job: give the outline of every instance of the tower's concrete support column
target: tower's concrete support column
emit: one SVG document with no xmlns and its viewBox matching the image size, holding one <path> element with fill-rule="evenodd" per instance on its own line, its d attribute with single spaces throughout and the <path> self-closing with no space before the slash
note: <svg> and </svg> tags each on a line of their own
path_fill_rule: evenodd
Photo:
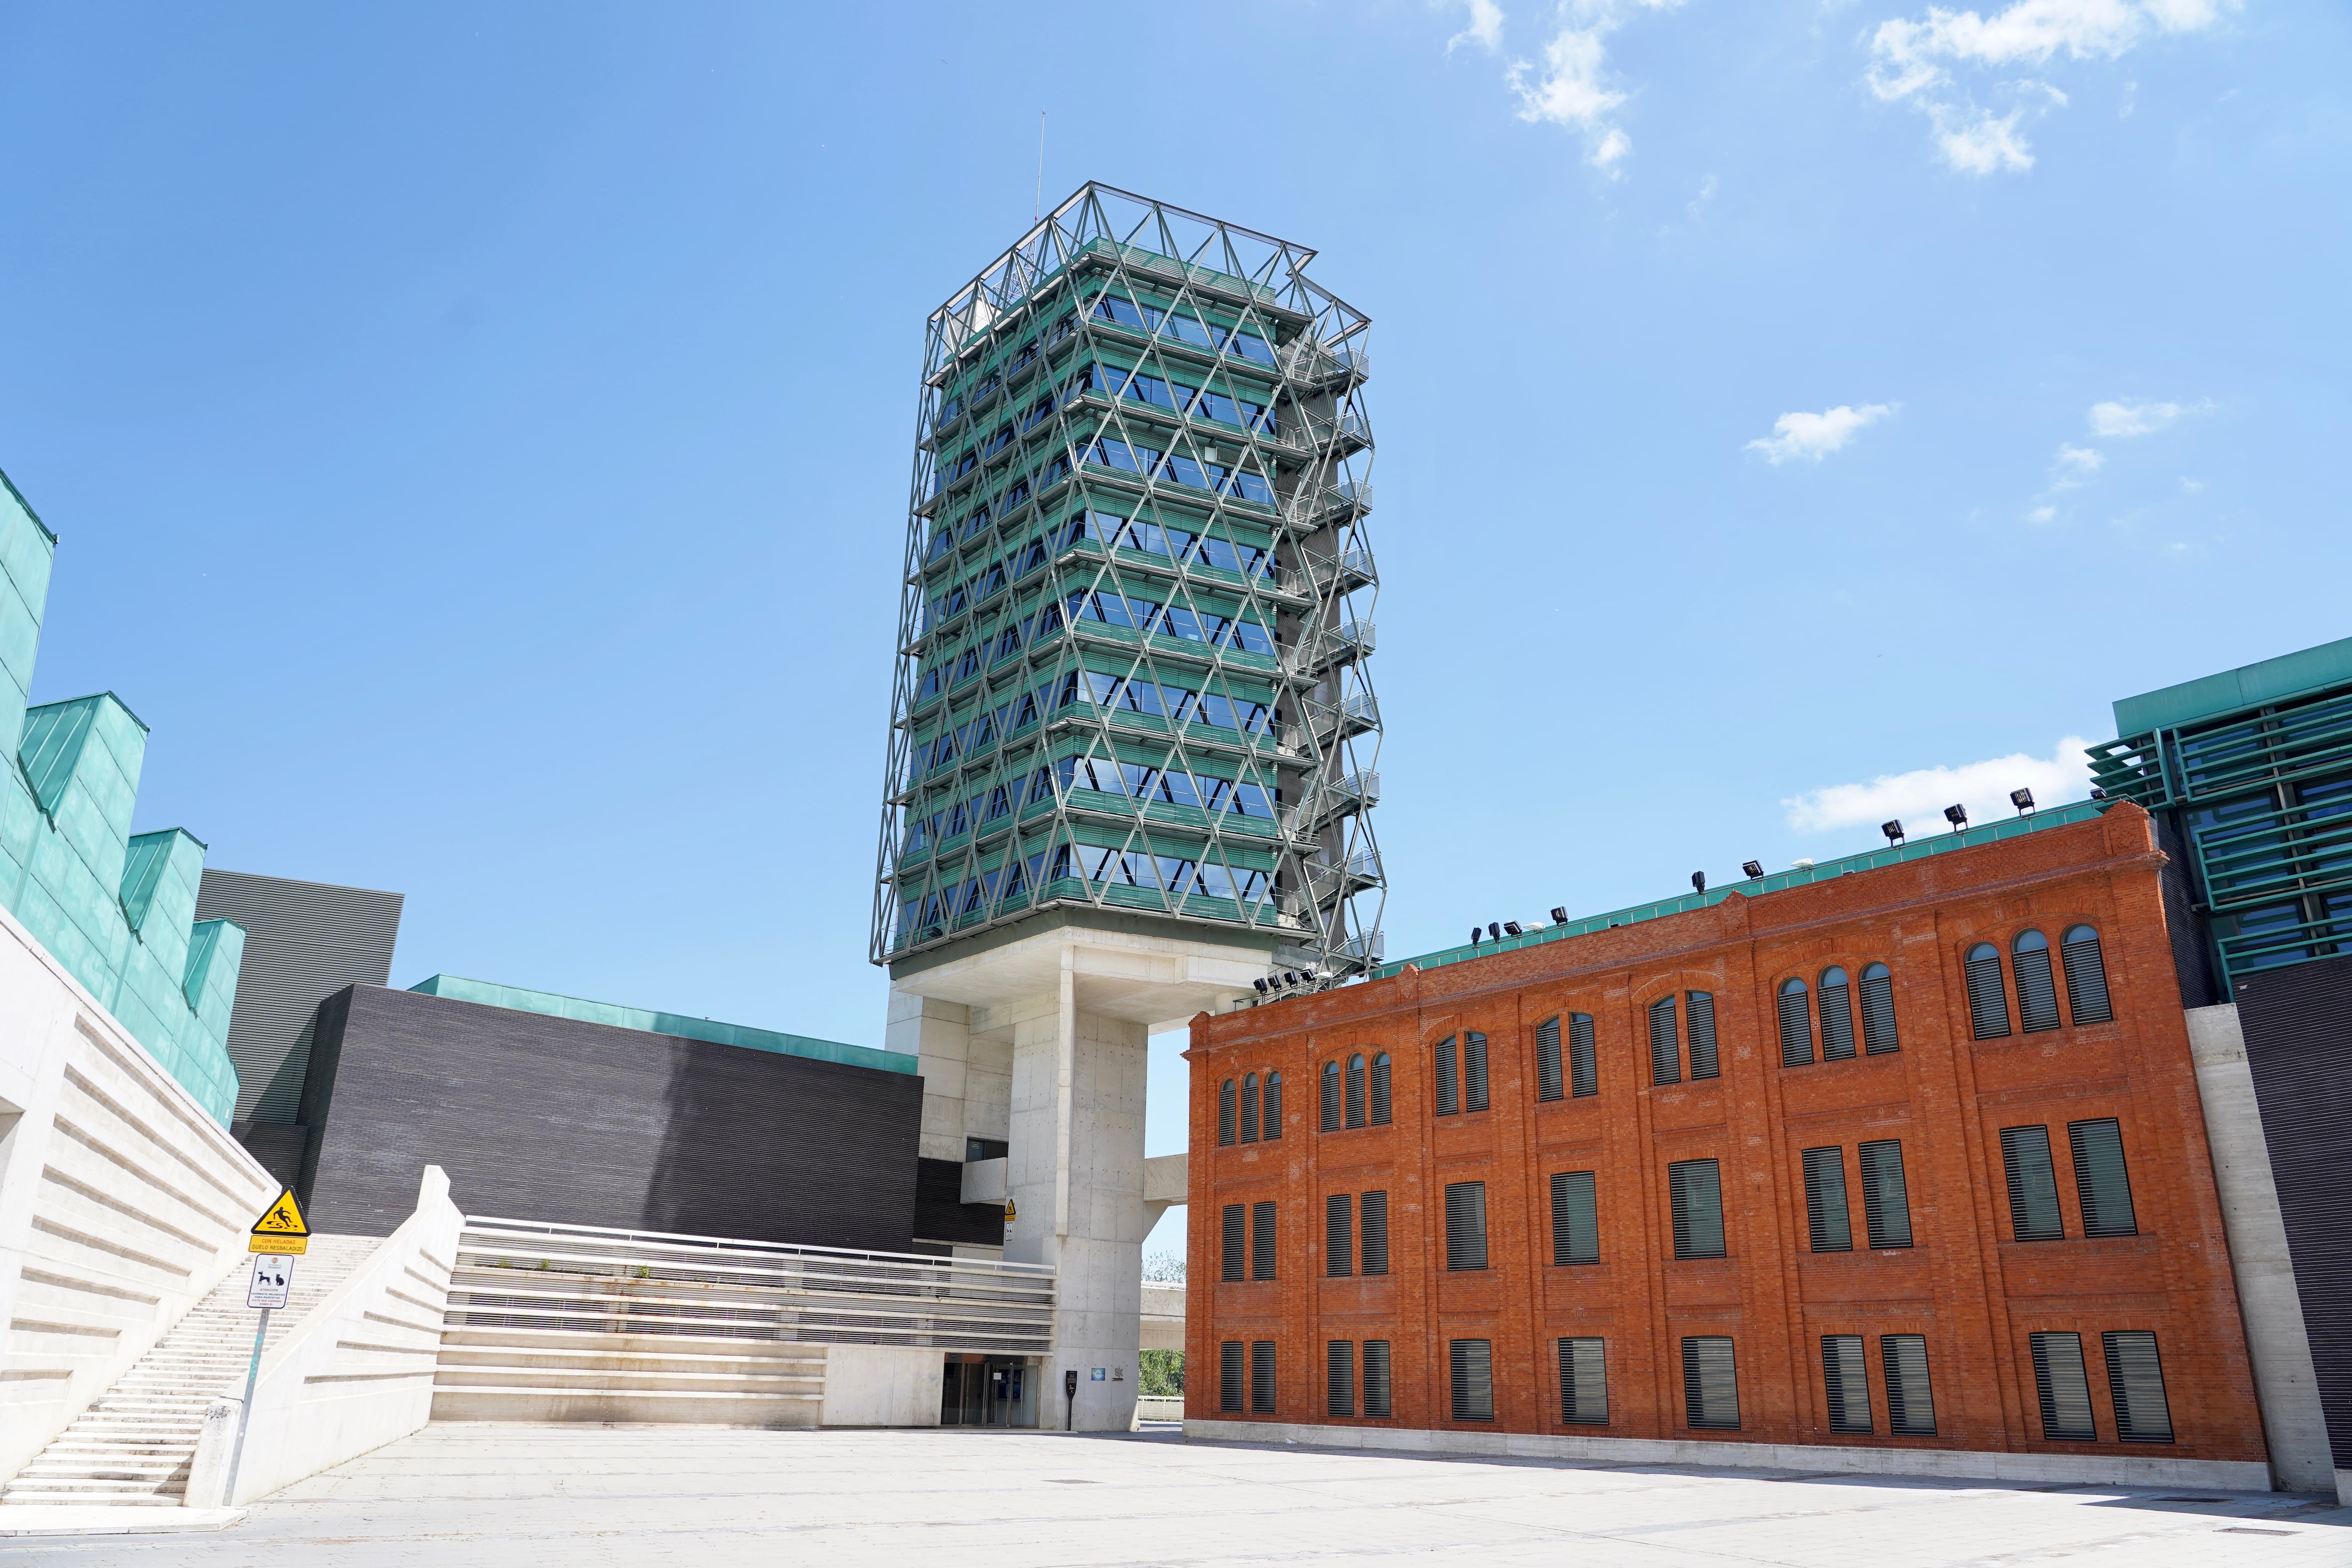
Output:
<svg viewBox="0 0 2352 1568">
<path fill-rule="evenodd" d="M 1076 1430 L 1128 1430 L 1133 1415 L 1141 1322 L 1141 1247 L 1152 1217 L 1145 1206 L 1144 1134 L 1148 1038 L 1205 1011 L 1220 1010 L 1266 970 L 1265 951 L 1127 932 L 1065 927 L 894 979 L 890 1040 L 896 1049 L 919 1048 L 926 1091 L 922 1152 L 930 1158 L 961 1157 L 965 1136 L 1008 1142 L 1007 1191 L 1015 1215 L 1005 1229 L 1006 1259 L 1055 1266 L 1058 1303 L 1039 1404 L 1041 1423 L 1059 1426 L 1067 1412 Z M 1079 1377 L 1074 1412 L 1064 1403 L 1064 1373 Z M 999 1099 L 999 1068 L 1009 1069 L 1009 1094 Z"/>
</svg>

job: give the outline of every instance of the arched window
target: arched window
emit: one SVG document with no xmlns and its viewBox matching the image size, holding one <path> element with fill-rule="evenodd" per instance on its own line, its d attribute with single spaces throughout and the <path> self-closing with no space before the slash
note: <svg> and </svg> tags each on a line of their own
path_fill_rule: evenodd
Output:
<svg viewBox="0 0 2352 1568">
<path fill-rule="evenodd" d="M 1801 978 L 1790 977 L 1779 988 L 1778 1005 L 1779 1026 L 1783 1066 L 1810 1065 L 1815 1059 L 1808 989 Z"/>
<path fill-rule="evenodd" d="M 2027 930 L 2015 938 L 2012 950 L 2012 969 L 2020 1022 L 2024 1032 L 2039 1032 L 2059 1028 L 2061 1022 L 2050 948 L 2046 937 L 2037 930 Z"/>
<path fill-rule="evenodd" d="M 2075 1026 L 2112 1021 L 2113 1013 L 2098 932 L 2089 925 L 2075 925 L 2064 931 L 2062 947 L 2070 1022 Z"/>
<path fill-rule="evenodd" d="M 1245 1144 L 1258 1141 L 1259 1121 L 1259 1079 L 1255 1072 L 1244 1076 L 1241 1088 L 1239 1140 Z"/>
<path fill-rule="evenodd" d="M 1569 1073 L 1571 1094 L 1575 1097 L 1597 1096 L 1597 1055 L 1593 1019 L 1591 1015 L 1577 1013 L 1570 1016 Z"/>
<path fill-rule="evenodd" d="M 1458 1059 L 1455 1037 L 1448 1036 L 1434 1047 L 1434 1115 L 1443 1116 L 1457 1114 L 1460 1110 L 1458 1081 Z"/>
<path fill-rule="evenodd" d="M 1872 963 L 1862 971 L 1861 994 L 1864 1047 L 1866 1054 L 1889 1054 L 1899 1049 L 1895 1013 L 1891 971 L 1884 963 Z"/>
<path fill-rule="evenodd" d="M 1655 1000 L 1648 1007 L 1648 1025 L 1653 1062 L 1653 1081 L 1657 1086 L 1681 1082 L 1680 1058 L 1675 997 L 1669 994 Z"/>
<path fill-rule="evenodd" d="M 1561 1055 L 1560 1019 L 1556 1015 L 1539 1024 L 1537 1030 L 1538 1101 L 1556 1101 L 1565 1098 Z"/>
<path fill-rule="evenodd" d="M 1335 1058 L 1324 1064 L 1319 1074 L 1318 1127 L 1322 1132 L 1341 1130 L 1340 1067 Z"/>
<path fill-rule="evenodd" d="M 1484 1111 L 1489 1109 L 1487 1058 L 1487 1038 L 1483 1032 L 1468 1031 L 1463 1036 L 1463 1110 L 1467 1111 Z"/>
<path fill-rule="evenodd" d="M 1390 1124 L 1391 1118 L 1391 1061 L 1388 1053 L 1381 1052 L 1373 1057 L 1370 1066 L 1370 1124 L 1377 1126 Z"/>
<path fill-rule="evenodd" d="M 2011 1030 L 1999 952 L 1992 944 L 1980 942 L 1969 949 L 1965 961 L 1966 984 L 1969 995 L 1973 1037 L 1979 1040 L 2009 1037 Z"/>
<path fill-rule="evenodd" d="M 1690 1078 L 1695 1081 L 1719 1078 L 1715 1010 L 1712 994 L 1705 991 L 1689 991 L 1685 995 Z"/>
<path fill-rule="evenodd" d="M 1229 1078 L 1221 1083 L 1219 1093 L 1218 1129 L 1217 1140 L 1220 1146 L 1230 1146 L 1236 1142 L 1236 1104 L 1234 1081 Z"/>
<path fill-rule="evenodd" d="M 1818 1007 L 1822 1060 L 1852 1059 L 1856 1054 L 1850 983 L 1847 972 L 1838 965 L 1825 969 L 1819 980 Z"/>
<path fill-rule="evenodd" d="M 1348 1066 L 1346 1112 L 1346 1125 L 1351 1129 L 1366 1126 L 1366 1093 L 1365 1059 L 1360 1052 L 1350 1055 Z"/>
<path fill-rule="evenodd" d="M 1276 1141 L 1281 1137 L 1283 1085 L 1280 1072 L 1268 1072 L 1264 1088 L 1262 1136 L 1265 1141 Z"/>
</svg>

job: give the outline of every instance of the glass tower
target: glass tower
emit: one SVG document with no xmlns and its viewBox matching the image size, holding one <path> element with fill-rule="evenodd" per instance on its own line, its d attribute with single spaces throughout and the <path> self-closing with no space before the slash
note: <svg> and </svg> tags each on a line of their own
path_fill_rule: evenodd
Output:
<svg viewBox="0 0 2352 1568">
<path fill-rule="evenodd" d="M 1369 813 L 1378 795 L 1379 711 L 1369 671 L 1378 579 L 1367 535 L 1372 438 L 1363 408 L 1368 319 L 1307 277 L 1311 249 L 1092 183 L 1057 207 L 929 318 L 870 951 L 875 963 L 921 968 L 1023 922 L 1103 924 L 1263 950 L 1268 966 L 1338 979 L 1380 960 L 1383 880 Z"/>
</svg>

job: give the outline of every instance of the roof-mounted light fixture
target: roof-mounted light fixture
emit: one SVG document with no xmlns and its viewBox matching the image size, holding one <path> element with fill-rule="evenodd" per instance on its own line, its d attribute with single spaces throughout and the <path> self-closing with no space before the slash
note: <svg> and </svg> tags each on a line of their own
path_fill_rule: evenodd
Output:
<svg viewBox="0 0 2352 1568">
<path fill-rule="evenodd" d="M 2034 811 L 2036 804 L 2031 788 L 2021 788 L 2010 792 L 2010 801 L 2021 815 L 2030 814 Z"/>
<path fill-rule="evenodd" d="M 1955 833 L 1966 828 L 1969 820 L 1967 812 L 1963 805 L 1956 804 L 1946 807 L 1943 814 Z"/>
<path fill-rule="evenodd" d="M 1759 860 L 1751 859 L 1742 863 L 1742 871 L 1750 879 L 1761 879 L 1764 875 L 1764 868 Z"/>
<path fill-rule="evenodd" d="M 1898 819 L 1890 819 L 1881 825 L 1881 831 L 1891 845 L 1899 845 L 1905 840 L 1906 835 L 1902 822 Z"/>
</svg>

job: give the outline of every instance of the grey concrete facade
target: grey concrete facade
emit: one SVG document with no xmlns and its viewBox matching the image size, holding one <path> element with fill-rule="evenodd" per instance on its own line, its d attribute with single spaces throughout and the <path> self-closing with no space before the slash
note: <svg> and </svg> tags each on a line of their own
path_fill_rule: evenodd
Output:
<svg viewBox="0 0 2352 1568">
<path fill-rule="evenodd" d="M 2337 1485 L 2306 1329 L 2236 1004 L 2191 1008 L 2186 1013 L 2199 1089 L 2273 1470 L 2280 1486 L 2292 1490 L 2334 1490 Z"/>
</svg>

